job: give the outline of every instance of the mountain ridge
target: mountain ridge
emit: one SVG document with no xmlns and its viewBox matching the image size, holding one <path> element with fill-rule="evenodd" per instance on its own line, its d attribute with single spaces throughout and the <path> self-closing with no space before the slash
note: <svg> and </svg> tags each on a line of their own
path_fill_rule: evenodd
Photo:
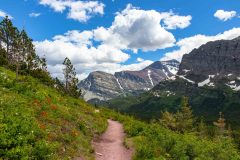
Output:
<svg viewBox="0 0 240 160">
<path fill-rule="evenodd" d="M 85 100 L 94 102 L 101 101 L 105 101 L 120 96 L 124 96 L 127 94 L 131 94 L 136 95 L 144 91 L 148 91 L 160 82 L 172 76 L 177 72 L 178 68 L 179 62 L 175 60 L 171 60 L 167 61 L 157 61 L 139 71 L 124 71 L 116 72 L 112 74 L 100 71 L 91 72 L 88 77 L 80 82 L 78 86 L 83 92 L 83 96 Z"/>
</svg>

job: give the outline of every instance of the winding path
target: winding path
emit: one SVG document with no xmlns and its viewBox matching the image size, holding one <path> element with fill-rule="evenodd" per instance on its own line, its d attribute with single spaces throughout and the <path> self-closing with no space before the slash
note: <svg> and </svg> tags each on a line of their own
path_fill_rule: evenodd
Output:
<svg viewBox="0 0 240 160">
<path fill-rule="evenodd" d="M 123 144 L 125 135 L 124 133 L 122 124 L 116 121 L 110 120 L 108 120 L 108 127 L 106 131 L 97 141 L 93 142 L 94 147 L 95 151 L 95 156 L 96 160 L 131 160 L 133 151 L 130 149 L 125 148 Z"/>
</svg>

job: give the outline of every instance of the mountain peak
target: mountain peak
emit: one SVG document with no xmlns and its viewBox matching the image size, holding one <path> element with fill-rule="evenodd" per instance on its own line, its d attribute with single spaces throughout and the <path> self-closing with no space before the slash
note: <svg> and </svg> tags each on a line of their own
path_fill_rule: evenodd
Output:
<svg viewBox="0 0 240 160">
<path fill-rule="evenodd" d="M 223 78 L 227 79 L 231 78 L 232 79 L 240 77 L 240 36 L 232 40 L 221 40 L 209 42 L 202 46 L 183 56 L 182 61 L 180 65 L 178 75 L 183 77 L 196 83 L 200 83 L 201 86 L 203 82 L 207 82 L 212 85 L 211 81 L 216 81 Z"/>
<path fill-rule="evenodd" d="M 174 75 L 178 72 L 179 62 L 175 60 L 170 60 L 165 62 L 157 61 L 153 63 L 147 67 L 139 71 L 123 71 L 117 72 L 113 75 L 102 71 L 97 71 L 90 73 L 88 77 L 80 82 L 79 86 L 84 92 L 84 96 L 85 100 L 90 100 L 94 98 L 96 99 L 103 100 L 114 98 L 121 95 L 130 93 L 131 94 L 138 94 L 142 92 L 150 89 L 156 85 L 161 81 L 165 80 Z"/>
</svg>

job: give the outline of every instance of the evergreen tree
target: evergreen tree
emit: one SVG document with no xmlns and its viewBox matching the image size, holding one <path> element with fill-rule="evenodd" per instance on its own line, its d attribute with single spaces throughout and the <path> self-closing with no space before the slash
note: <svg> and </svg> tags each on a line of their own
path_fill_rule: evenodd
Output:
<svg viewBox="0 0 240 160">
<path fill-rule="evenodd" d="M 65 91 L 70 95 L 75 97 L 79 97 L 81 95 L 81 91 L 79 91 L 77 85 L 79 81 L 76 76 L 75 68 L 73 66 L 70 60 L 66 57 L 63 63 L 64 67 L 63 71 L 65 82 Z"/>
<path fill-rule="evenodd" d="M 12 54 L 11 49 L 13 49 L 13 44 L 15 36 L 16 30 L 16 29 L 13 25 L 11 21 L 8 17 L 7 15 L 0 24 L 0 35 L 1 43 L 4 43 L 6 46 L 6 51 L 9 63 L 10 61 L 11 63 L 13 59 Z M 2 47 L 2 44 L 1 45 Z"/>
<path fill-rule="evenodd" d="M 160 120 L 160 123 L 164 126 L 172 130 L 176 130 L 176 120 L 175 115 L 170 113 L 167 111 L 165 112 L 164 113 L 163 111 L 162 116 Z"/>
<path fill-rule="evenodd" d="M 0 66 L 3 66 L 8 65 L 7 55 L 5 50 L 2 48 L 0 48 Z"/>
<path fill-rule="evenodd" d="M 183 97 L 182 100 L 181 108 L 179 112 L 176 113 L 177 129 L 177 130 L 181 132 L 190 131 L 193 129 L 193 116 L 192 111 L 190 105 L 189 107 L 188 99 L 187 97 Z"/>
<path fill-rule="evenodd" d="M 14 62 L 16 70 L 16 80 L 18 80 L 19 68 L 20 67 L 23 54 L 23 43 L 21 38 L 21 34 L 17 31 L 19 30 L 16 30 L 14 36 L 14 38 L 12 46 L 12 51 L 13 51 L 12 55 L 13 59 L 12 61 Z"/>
<path fill-rule="evenodd" d="M 220 137 L 221 136 L 223 136 L 225 132 L 225 125 L 226 127 L 225 118 L 224 120 L 223 115 L 221 111 L 219 114 L 219 120 L 218 118 L 217 122 L 212 123 L 217 127 L 218 127 Z"/>
<path fill-rule="evenodd" d="M 208 136 L 207 135 L 207 127 L 203 120 L 203 118 L 202 118 L 199 123 L 197 128 L 198 134 L 201 138 Z"/>
</svg>

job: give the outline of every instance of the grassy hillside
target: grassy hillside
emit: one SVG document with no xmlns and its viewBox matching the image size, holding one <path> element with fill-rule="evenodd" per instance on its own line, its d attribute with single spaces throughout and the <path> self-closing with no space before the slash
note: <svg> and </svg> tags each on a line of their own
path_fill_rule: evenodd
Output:
<svg viewBox="0 0 240 160">
<path fill-rule="evenodd" d="M 18 82 L 15 82 L 15 73 L 0 67 L 0 147 L 0 157 L 7 159 L 71 159 L 74 157 L 83 157 L 87 160 L 90 159 L 94 159 L 93 154 L 93 150 L 90 142 L 95 134 L 99 134 L 104 131 L 107 125 L 106 119 L 99 115 L 99 113 L 95 113 L 95 109 L 82 100 L 76 99 L 62 95 L 55 90 L 38 82 L 39 81 L 29 76 L 20 76 Z"/>
</svg>

